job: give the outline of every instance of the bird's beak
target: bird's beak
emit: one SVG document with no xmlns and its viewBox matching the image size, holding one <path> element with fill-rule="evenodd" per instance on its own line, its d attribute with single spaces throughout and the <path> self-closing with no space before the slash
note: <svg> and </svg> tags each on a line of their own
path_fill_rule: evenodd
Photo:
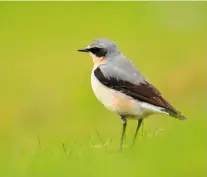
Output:
<svg viewBox="0 0 207 177">
<path fill-rule="evenodd" d="M 89 52 L 89 48 L 82 48 L 84 49 L 79 49 L 76 51 L 83 52 Z"/>
</svg>

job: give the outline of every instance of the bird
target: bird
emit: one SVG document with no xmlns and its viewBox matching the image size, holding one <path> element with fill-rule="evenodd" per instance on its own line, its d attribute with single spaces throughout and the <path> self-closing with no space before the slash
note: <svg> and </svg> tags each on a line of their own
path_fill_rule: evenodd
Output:
<svg viewBox="0 0 207 177">
<path fill-rule="evenodd" d="M 127 125 L 127 120 L 132 119 L 137 120 L 137 124 L 135 132 L 132 143 L 134 145 L 139 130 L 142 124 L 144 119 L 152 115 L 157 114 L 165 114 L 180 120 L 185 120 L 187 119 L 182 113 L 177 110 L 164 98 L 159 90 L 148 81 L 148 80 L 141 72 L 120 50 L 115 42 L 109 39 L 105 38 L 97 38 L 99 39 L 92 40 L 88 46 L 77 50 L 79 52 L 83 52 L 87 53 L 92 57 L 93 63 L 93 68 L 91 74 L 91 83 L 92 89 L 98 101 L 102 103 L 107 109 L 115 113 L 120 116 L 122 124 L 122 128 L 120 144 L 120 149 L 122 149 L 124 139 Z"/>
</svg>

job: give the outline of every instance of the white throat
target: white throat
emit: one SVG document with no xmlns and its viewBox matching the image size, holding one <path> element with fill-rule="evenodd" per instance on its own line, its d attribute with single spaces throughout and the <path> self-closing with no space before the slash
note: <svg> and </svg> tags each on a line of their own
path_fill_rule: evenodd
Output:
<svg viewBox="0 0 207 177">
<path fill-rule="evenodd" d="M 92 53 L 90 51 L 89 54 L 92 58 L 93 60 L 94 66 L 93 70 L 97 68 L 98 66 L 105 63 L 104 57 L 98 57 Z"/>
</svg>

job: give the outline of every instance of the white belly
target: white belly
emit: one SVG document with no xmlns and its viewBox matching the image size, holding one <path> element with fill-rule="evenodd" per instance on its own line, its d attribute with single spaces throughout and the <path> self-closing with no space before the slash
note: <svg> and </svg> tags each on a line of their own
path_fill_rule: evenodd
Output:
<svg viewBox="0 0 207 177">
<path fill-rule="evenodd" d="M 147 103 L 141 102 L 136 100 L 131 97 L 124 94 L 120 92 L 109 88 L 104 85 L 99 81 L 98 80 L 92 72 L 91 77 L 91 83 L 93 91 L 98 100 L 108 109 L 120 115 L 124 115 L 133 117 L 142 118 L 146 117 L 149 115 L 156 113 L 162 113 L 162 112 L 159 107 L 154 106 Z"/>
</svg>

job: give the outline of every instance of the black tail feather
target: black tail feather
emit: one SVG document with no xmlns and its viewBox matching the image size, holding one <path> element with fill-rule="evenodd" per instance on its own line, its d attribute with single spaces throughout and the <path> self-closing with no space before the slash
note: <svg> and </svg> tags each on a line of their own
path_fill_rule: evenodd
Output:
<svg viewBox="0 0 207 177">
<path fill-rule="evenodd" d="M 187 118 L 179 112 L 177 112 L 170 110 L 166 110 L 166 112 L 168 112 L 170 116 L 171 116 L 175 118 L 181 120 L 186 120 Z"/>
</svg>

